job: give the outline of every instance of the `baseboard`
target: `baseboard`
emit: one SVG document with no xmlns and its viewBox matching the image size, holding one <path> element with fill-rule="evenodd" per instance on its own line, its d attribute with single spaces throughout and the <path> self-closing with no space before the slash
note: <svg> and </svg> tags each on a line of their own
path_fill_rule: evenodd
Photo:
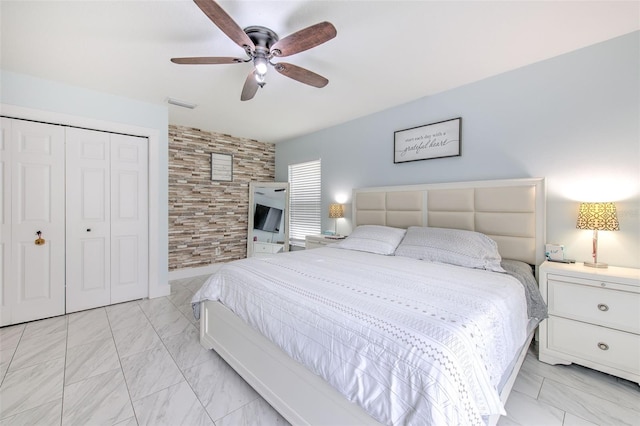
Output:
<svg viewBox="0 0 640 426">
<path fill-rule="evenodd" d="M 196 277 L 204 275 L 208 275 L 212 274 L 218 270 L 223 264 L 219 263 L 220 264 L 213 264 L 202 267 L 190 268 L 186 268 L 170 271 L 168 273 L 168 277 L 169 281 L 173 280 Z"/>
</svg>

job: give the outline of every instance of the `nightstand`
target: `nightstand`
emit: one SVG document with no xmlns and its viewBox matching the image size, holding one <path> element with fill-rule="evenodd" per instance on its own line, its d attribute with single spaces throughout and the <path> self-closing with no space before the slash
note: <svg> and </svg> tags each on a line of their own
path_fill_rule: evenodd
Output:
<svg viewBox="0 0 640 426">
<path fill-rule="evenodd" d="M 317 235 L 307 235 L 305 238 L 305 249 L 313 249 L 326 246 L 343 240 L 345 238 L 330 238 L 326 235 L 319 234 Z"/>
<path fill-rule="evenodd" d="M 567 364 L 574 363 L 640 383 L 640 269 L 615 267 L 603 269 L 587 267 L 581 263 L 571 264 L 553 263 L 548 261 L 541 264 L 539 286 L 543 297 L 549 308 L 549 318 L 541 322 L 539 334 L 540 341 L 539 360 L 551 364 Z"/>
</svg>

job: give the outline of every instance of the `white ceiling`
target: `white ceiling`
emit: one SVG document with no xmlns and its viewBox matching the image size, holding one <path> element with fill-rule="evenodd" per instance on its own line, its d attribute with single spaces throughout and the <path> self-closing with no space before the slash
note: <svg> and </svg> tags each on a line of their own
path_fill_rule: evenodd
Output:
<svg viewBox="0 0 640 426">
<path fill-rule="evenodd" d="M 219 3 L 241 27 L 261 25 L 272 29 L 282 37 L 320 21 L 331 21 L 337 29 L 337 37 L 319 47 L 282 59 L 325 76 L 331 82 L 323 89 L 312 88 L 270 70 L 265 88 L 260 89 L 253 100 L 241 103 L 239 97 L 251 64 L 213 65 L 175 65 L 168 60 L 172 57 L 205 56 L 244 56 L 242 50 L 222 33 L 192 1 L 94 1 L 11 1 L 1 0 L 1 68 L 162 105 L 170 97 L 198 104 L 194 111 L 169 105 L 169 122 L 269 142 L 277 142 L 334 125 L 558 55 L 640 29 L 640 3 L 636 1 L 465 1 L 223 1 Z"/>
</svg>

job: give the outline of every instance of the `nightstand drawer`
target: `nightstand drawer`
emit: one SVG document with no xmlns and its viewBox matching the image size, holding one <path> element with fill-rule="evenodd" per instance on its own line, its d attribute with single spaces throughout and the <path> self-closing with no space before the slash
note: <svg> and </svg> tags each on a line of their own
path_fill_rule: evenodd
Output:
<svg viewBox="0 0 640 426">
<path fill-rule="evenodd" d="M 272 252 L 272 248 L 269 246 L 265 244 L 259 243 L 254 243 L 253 249 L 254 247 L 254 252 L 259 253 L 270 253 Z"/>
<path fill-rule="evenodd" d="M 549 349 L 572 355 L 579 358 L 600 364 L 609 366 L 635 374 L 640 374 L 640 336 L 638 335 L 557 317 L 550 317 L 547 319 L 548 327 L 547 345 Z"/>
<path fill-rule="evenodd" d="M 254 255 L 265 254 L 273 254 L 278 253 L 283 250 L 284 246 L 280 244 L 261 242 L 253 242 L 253 251 Z"/>
<path fill-rule="evenodd" d="M 597 287 L 593 286 L 583 285 L 561 280 L 563 277 L 548 275 L 548 298 L 549 314 L 588 322 L 635 333 L 640 333 L 640 294 Z"/>
</svg>

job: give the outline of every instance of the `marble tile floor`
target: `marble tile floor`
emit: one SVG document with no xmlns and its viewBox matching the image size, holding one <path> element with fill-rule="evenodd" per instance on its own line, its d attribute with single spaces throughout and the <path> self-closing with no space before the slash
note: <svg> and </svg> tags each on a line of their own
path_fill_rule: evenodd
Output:
<svg viewBox="0 0 640 426">
<path fill-rule="evenodd" d="M 14 326 L 0 328 L 0 425 L 209 425 L 224 426 L 247 425 L 288 425 L 286 421 L 274 410 L 216 354 L 199 346 L 198 324 L 191 315 L 190 299 L 206 277 L 173 281 L 171 294 L 163 298 L 135 301 Z M 551 366 L 538 362 L 532 347 L 506 406 L 508 416 L 500 418 L 499 425 L 640 425 L 640 387 L 636 384 L 578 366 Z"/>
</svg>

